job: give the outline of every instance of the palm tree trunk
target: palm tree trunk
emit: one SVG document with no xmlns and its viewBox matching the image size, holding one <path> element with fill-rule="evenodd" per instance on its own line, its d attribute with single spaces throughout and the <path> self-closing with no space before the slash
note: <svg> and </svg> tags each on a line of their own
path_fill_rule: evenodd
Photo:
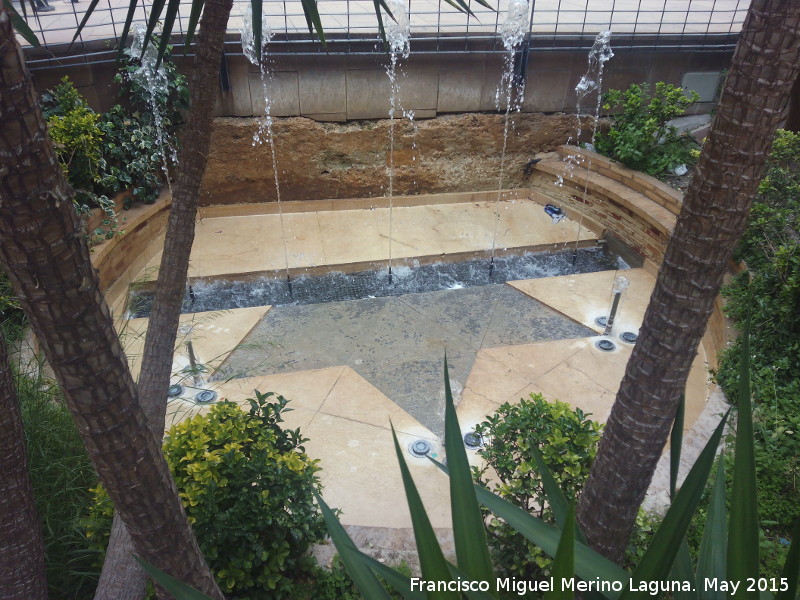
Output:
<svg viewBox="0 0 800 600">
<path fill-rule="evenodd" d="M 39 522 L 36 515 L 33 493 L 28 473 L 27 455 L 20 409 L 4 338 L 0 332 L 0 597 L 7 600 L 45 600 L 48 596 L 45 569 L 45 551 Z"/>
<path fill-rule="evenodd" d="M 178 170 L 155 293 L 155 302 L 149 318 L 138 385 L 139 396 L 152 431 L 158 440 L 163 436 L 167 393 L 170 382 L 174 349 L 188 271 L 189 259 L 194 236 L 200 184 L 206 165 L 218 85 L 218 72 L 232 0 L 208 0 L 203 10 L 190 83 L 190 109 L 187 123 L 182 136 Z M 130 556 L 131 538 L 115 513 L 112 532 L 94 600 L 140 600 L 144 594 L 146 574 Z"/>
<path fill-rule="evenodd" d="M 738 44 L 717 111 L 663 261 L 639 336 L 628 365 L 578 508 L 578 520 L 591 546 L 616 562 L 622 558 L 637 513 L 670 430 L 696 351 L 703 335 L 731 255 L 746 226 L 747 218 L 776 129 L 784 122 L 791 90 L 800 70 L 800 0 L 753 0 Z"/>
<path fill-rule="evenodd" d="M 0 258 L 28 319 L 61 386 L 79 432 L 101 480 L 129 530 L 138 554 L 149 562 L 218 600 L 223 598 L 194 538 L 159 444 L 149 428 L 108 309 L 100 291 L 97 275 L 91 264 L 88 245 L 79 228 L 69 189 L 57 160 L 6 8 L 0 8 L 0 145 Z"/>
</svg>

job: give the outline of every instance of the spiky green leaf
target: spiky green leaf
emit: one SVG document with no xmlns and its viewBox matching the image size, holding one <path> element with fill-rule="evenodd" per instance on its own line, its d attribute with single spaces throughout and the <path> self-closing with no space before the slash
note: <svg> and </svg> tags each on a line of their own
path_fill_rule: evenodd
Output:
<svg viewBox="0 0 800 600">
<path fill-rule="evenodd" d="M 727 555 L 727 576 L 728 580 L 745 582 L 750 578 L 759 578 L 759 554 L 756 550 L 759 546 L 759 534 L 753 429 L 750 381 L 750 345 L 749 341 L 751 314 L 749 307 L 742 334 L 737 413 L 737 430 L 733 471 L 733 483 L 731 501 Z M 755 590 L 748 590 L 746 585 L 741 585 L 732 596 L 738 599 L 758 600 L 760 594 Z"/>
<path fill-rule="evenodd" d="M 575 510 L 575 505 L 573 501 L 568 507 L 558 547 L 554 561 L 551 567 L 551 576 L 556 583 L 573 577 L 575 570 L 575 531 L 576 527 Z M 544 595 L 544 600 L 572 600 L 575 593 L 564 586 L 555 585 L 553 590 L 547 591 Z"/>
<path fill-rule="evenodd" d="M 189 19 L 187 27 L 186 38 L 184 46 L 185 52 L 187 52 L 195 35 L 197 26 L 204 6 L 204 0 L 193 0 Z"/>
<path fill-rule="evenodd" d="M 358 550 L 331 509 L 315 490 L 314 494 L 326 524 L 329 533 L 351 578 L 361 593 L 366 598 L 374 598 L 378 600 L 389 600 L 389 596 L 372 571 L 358 555 Z"/>
<path fill-rule="evenodd" d="M 698 555 L 696 574 L 697 588 L 700 592 L 700 599 L 705 600 L 725 600 L 725 592 L 718 590 L 705 590 L 705 578 L 713 578 L 720 581 L 726 578 L 727 521 L 725 472 L 725 456 L 722 452 L 718 459 L 715 480 L 711 493 L 708 512 Z"/>
<path fill-rule="evenodd" d="M 779 592 L 776 596 L 775 600 L 795 600 L 798 592 L 798 580 L 800 577 L 800 517 L 797 517 L 794 522 L 792 530 L 792 542 L 782 572 L 782 576 L 787 583 L 787 589 Z"/>
<path fill-rule="evenodd" d="M 35 47 L 40 47 L 40 42 L 23 18 L 18 13 L 10 0 L 3 0 L 4 7 L 9 12 L 12 26 L 28 43 Z M 21 5 L 24 14 L 25 12 L 25 0 L 22 0 Z M 94 0 L 95 4 L 99 0 Z"/>
<path fill-rule="evenodd" d="M 187 584 L 163 572 L 137 556 L 134 556 L 135 560 L 139 563 L 152 579 L 166 590 L 177 600 L 211 600 L 208 596 L 198 591 Z"/>
<path fill-rule="evenodd" d="M 631 576 L 634 586 L 639 582 L 650 582 L 666 580 L 695 511 L 700 501 L 714 463 L 716 453 L 730 410 L 722 419 L 687 476 L 649 545 L 639 564 Z M 622 594 L 621 599 L 638 598 L 644 599 L 649 597 L 648 591 L 627 589 Z"/>
<path fill-rule="evenodd" d="M 675 495 L 682 447 L 685 407 L 685 393 L 682 393 L 679 402 L 670 437 L 670 499 L 674 499 Z"/>
<path fill-rule="evenodd" d="M 470 468 L 455 409 L 450 385 L 448 363 L 445 355 L 444 364 L 445 396 L 445 447 L 450 473 L 449 481 L 453 530 L 458 566 L 473 581 L 494 581 L 495 577 L 487 542 L 484 524 L 480 508 L 475 495 Z"/>
<path fill-rule="evenodd" d="M 251 20 L 254 44 L 257 58 L 260 62 L 262 58 L 261 54 L 262 50 L 263 37 L 263 4 L 262 0 L 251 0 L 251 5 L 252 13 Z M 305 4 L 302 5 L 305 11 Z"/>
<path fill-rule="evenodd" d="M 130 0 L 122 32 L 120 38 L 117 56 L 117 60 L 121 60 L 124 56 L 124 51 L 132 22 L 138 4 L 137 0 Z"/>
<path fill-rule="evenodd" d="M 408 505 L 411 517 L 420 564 L 423 579 L 430 581 L 450 581 L 449 570 L 420 496 L 409 470 L 395 431 L 392 424 L 392 434 Z M 429 593 L 428 600 L 445 599 L 457 600 L 458 594 L 454 592 L 438 591 Z"/>
</svg>

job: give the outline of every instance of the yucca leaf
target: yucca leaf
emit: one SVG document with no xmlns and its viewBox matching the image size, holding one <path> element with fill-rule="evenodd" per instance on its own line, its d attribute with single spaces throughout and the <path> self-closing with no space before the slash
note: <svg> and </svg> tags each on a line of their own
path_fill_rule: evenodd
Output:
<svg viewBox="0 0 800 600">
<path fill-rule="evenodd" d="M 164 7 L 166 0 L 153 0 L 144 40 L 142 46 L 142 56 L 144 54 L 157 25 Z"/>
<path fill-rule="evenodd" d="M 555 557 L 560 539 L 560 530 L 547 524 L 506 500 L 477 485 L 475 487 L 478 501 L 489 509 L 527 539 L 535 544 L 551 557 Z M 577 543 L 575 547 L 575 574 L 585 580 L 619 581 L 625 584 L 628 580 L 629 574 L 617 565 L 583 544 Z M 619 597 L 619 592 L 603 592 L 608 599 L 613 600 Z"/>
<path fill-rule="evenodd" d="M 4 7 L 9 11 L 12 26 L 28 43 L 35 47 L 40 47 L 40 43 L 38 39 L 26 22 L 18 13 L 10 0 L 3 0 Z M 21 6 L 24 14 L 25 12 L 25 0 L 21 0 Z M 99 0 L 94 0 L 95 4 Z"/>
<path fill-rule="evenodd" d="M 792 541 L 784 566 L 782 573 L 782 577 L 787 581 L 788 585 L 787 589 L 778 593 L 774 600 L 796 600 L 798 589 L 798 580 L 800 577 L 800 517 L 796 517 L 792 529 Z"/>
<path fill-rule="evenodd" d="M 251 0 L 252 17 L 251 18 L 252 29 L 256 56 L 259 62 L 261 61 L 263 26 L 263 4 L 262 0 Z"/>
<path fill-rule="evenodd" d="M 137 0 L 130 0 L 130 2 L 123 27 L 119 42 L 119 46 L 117 54 L 117 60 L 123 59 L 125 46 L 138 2 Z"/>
<path fill-rule="evenodd" d="M 375 12 L 377 18 L 380 36 L 384 46 L 384 49 L 388 51 L 388 43 L 383 22 L 381 11 L 381 6 L 385 6 L 385 2 L 382 2 L 382 0 L 373 0 Z M 391 12 L 389 11 L 387 6 L 387 10 L 391 17 Z"/>
<path fill-rule="evenodd" d="M 673 581 L 690 582 L 695 582 L 695 574 L 687 540 L 685 535 L 676 554 L 674 562 L 670 572 L 669 579 Z M 692 590 L 675 590 L 672 592 L 674 600 L 698 600 L 698 586 L 692 585 Z"/>
<path fill-rule="evenodd" d="M 505 499 L 477 484 L 473 484 L 478 502 L 505 521 L 516 531 L 535 544 L 551 557 L 555 556 L 560 538 L 560 530 L 533 516 Z M 627 584 L 629 574 L 617 565 L 596 552 L 582 542 L 575 545 L 575 574 L 586 580 L 599 579 L 606 581 L 619 581 Z M 445 473 L 449 475 L 449 470 L 445 465 L 429 457 L 429 460 Z M 613 600 L 619 596 L 618 592 L 609 591 L 602 594 Z"/>
<path fill-rule="evenodd" d="M 473 13 L 469 7 L 469 6 L 465 0 L 455 0 L 456 3 L 461 7 L 460 10 L 465 13 L 469 16 L 475 17 L 474 13 Z"/>
<path fill-rule="evenodd" d="M 557 482 L 552 472 L 546 464 L 539 450 L 535 446 L 530 448 L 530 450 L 539 473 L 541 477 L 546 499 L 553 512 L 557 525 L 563 530 L 566 522 L 566 518 L 570 504 Z M 575 536 L 578 541 L 584 544 L 586 543 L 585 537 L 576 521 L 575 528 Z"/>
<path fill-rule="evenodd" d="M 194 37 L 196 30 L 204 5 L 204 0 L 193 0 L 189 19 L 187 27 L 186 38 L 184 46 L 186 52 L 189 48 Z"/>
<path fill-rule="evenodd" d="M 649 545 L 639 564 L 631 576 L 632 582 L 649 582 L 666 580 L 694 513 L 700 501 L 714 463 L 715 456 L 730 410 L 723 417 L 687 476 Z M 621 599 L 636 598 L 648 598 L 649 592 L 629 589 L 622 592 Z"/>
<path fill-rule="evenodd" d="M 555 558 L 551 568 L 551 576 L 553 581 L 560 581 L 572 578 L 575 572 L 575 506 L 574 501 L 569 505 Z M 574 592 L 557 584 L 553 590 L 547 591 L 544 595 L 544 600 L 571 600 L 574 596 Z"/>
<path fill-rule="evenodd" d="M 309 32 L 313 37 L 316 28 L 317 36 L 325 49 L 327 46 L 317 6 L 316 0 L 301 0 L 301 2 L 309 31 Z"/>
<path fill-rule="evenodd" d="M 468 589 L 461 592 L 470 600 L 494 600 L 495 596 L 486 592 L 478 590 L 473 591 Z M 451 575 L 454 580 L 471 581 L 477 581 L 472 579 L 455 565 L 448 561 L 447 564 Z M 489 585 L 491 590 L 495 580 L 488 581 Z"/>
<path fill-rule="evenodd" d="M 412 522 L 420 563 L 422 578 L 428 581 L 450 581 L 450 576 L 448 567 L 415 484 L 409 470 L 395 431 L 392 424 L 392 433 L 395 447 Z M 459 595 L 455 592 L 445 592 L 435 591 L 428 594 L 429 600 L 444 599 L 450 598 L 456 600 Z"/>
<path fill-rule="evenodd" d="M 704 582 L 705 578 L 713 578 L 721 581 L 725 579 L 726 573 L 727 523 L 725 472 L 725 456 L 722 452 L 719 456 L 714 484 L 711 493 L 708 511 L 697 560 L 696 575 L 697 589 L 702 600 L 725 600 L 725 592 L 718 590 L 705 590 Z"/>
<path fill-rule="evenodd" d="M 425 600 L 426 596 L 423 591 L 411 589 L 411 579 L 388 566 L 378 561 L 366 554 L 356 549 L 351 550 L 357 553 L 356 557 L 369 567 L 378 575 L 384 579 L 396 591 L 407 600 Z"/>
<path fill-rule="evenodd" d="M 155 582 L 157 583 L 173 596 L 177 600 L 211 600 L 208 596 L 198 591 L 187 584 L 163 572 L 137 556 L 134 556 L 135 559 Z"/>
<path fill-rule="evenodd" d="M 455 409 L 450 385 L 448 363 L 445 355 L 444 364 L 445 394 L 445 448 L 450 474 L 449 478 L 453 533 L 459 569 L 463 570 L 472 581 L 494 581 L 495 577 L 487 542 L 484 524 L 480 508 L 475 495 L 470 468 Z"/>
<path fill-rule="evenodd" d="M 180 4 L 180 0 L 168 0 L 167 10 L 165 14 L 162 29 L 155 69 L 158 69 L 169 44 L 174 24 Z"/>
<path fill-rule="evenodd" d="M 682 445 L 684 421 L 685 409 L 685 392 L 681 394 L 670 437 L 670 499 L 674 499 L 675 495 L 679 470 Z"/>
<path fill-rule="evenodd" d="M 494 12 L 497 12 L 494 7 L 493 7 L 485 0 L 476 0 L 479 4 L 490 10 Z"/>
<path fill-rule="evenodd" d="M 670 437 L 670 499 L 675 499 L 682 448 L 685 408 L 685 393 L 681 393 Z M 695 576 L 687 541 L 685 535 L 676 554 L 670 573 L 670 579 L 676 581 L 693 581 Z M 692 591 L 677 590 L 673 592 L 675 600 L 698 600 L 697 586 Z"/>
<path fill-rule="evenodd" d="M 751 308 L 748 306 L 741 343 L 737 414 L 737 425 L 727 553 L 727 580 L 746 582 L 748 578 L 759 578 L 759 531 L 756 487 L 755 464 L 750 382 L 750 337 Z M 732 596 L 736 598 L 757 600 L 759 596 L 758 590 L 748 591 L 743 582 Z"/>
<path fill-rule="evenodd" d="M 77 40 L 80 35 L 93 12 L 100 0 L 91 0 L 91 1 L 81 21 L 78 26 L 74 35 L 70 43 L 68 50 L 71 49 L 72 44 Z M 24 6 L 24 0 L 22 2 Z"/>
<path fill-rule="evenodd" d="M 392 20 L 396 21 L 396 19 L 393 14 L 390 8 L 386 2 L 385 0 L 376 0 L 376 1 L 380 7 L 382 7 L 384 11 L 388 14 L 388 16 L 392 18 Z M 377 6 L 376 9 L 377 11 Z"/>
<path fill-rule="evenodd" d="M 358 550 L 342 526 L 337 517 L 315 490 L 314 494 L 326 524 L 329 533 L 351 578 L 361 593 L 366 598 L 381 600 L 389 600 L 389 596 L 372 571 L 357 554 Z"/>
<path fill-rule="evenodd" d="M 455 8 L 460 12 L 465 12 L 459 4 L 458 4 L 453 0 L 445 0 L 446 3 Z"/>
</svg>

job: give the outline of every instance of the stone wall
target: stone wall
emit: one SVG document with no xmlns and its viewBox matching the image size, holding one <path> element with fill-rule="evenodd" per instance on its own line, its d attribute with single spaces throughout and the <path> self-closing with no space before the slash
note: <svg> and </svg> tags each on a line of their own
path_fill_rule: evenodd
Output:
<svg viewBox="0 0 800 600">
<path fill-rule="evenodd" d="M 546 199 L 563 207 L 570 218 L 580 221 L 600 237 L 616 237 L 644 259 L 644 267 L 655 275 L 662 263 L 667 244 L 675 226 L 682 204 L 682 193 L 646 174 L 629 169 L 623 165 L 606 157 L 571 146 L 561 146 L 556 153 L 546 157 L 538 164 L 530 180 L 531 199 L 541 203 Z M 718 296 L 704 335 L 703 342 L 710 368 L 717 368 L 719 354 L 727 347 L 730 327 L 722 310 L 723 300 Z M 578 157 L 580 164 L 570 170 L 562 160 L 570 156 Z M 564 179 L 562 184 L 557 183 L 559 175 Z"/>
<path fill-rule="evenodd" d="M 674 227 L 681 204 L 682 194 L 652 177 L 632 170 L 603 156 L 573 147 L 560 147 L 557 156 L 539 162 L 530 180 L 531 188 L 566 208 L 569 216 L 576 219 L 582 218 L 588 227 L 600 233 L 609 231 L 622 240 L 644 259 L 656 266 L 661 263 L 668 239 Z M 562 159 L 568 155 L 577 156 L 582 163 L 570 169 Z M 560 175 L 564 183 L 557 183 Z"/>
<path fill-rule="evenodd" d="M 387 195 L 388 186 L 389 120 L 369 121 L 344 124 L 320 123 L 304 118 L 276 119 L 273 129 L 278 163 L 282 200 L 310 200 L 371 197 Z M 394 191 L 395 195 L 409 195 L 498 189 L 504 130 L 503 116 L 496 114 L 464 114 L 444 116 L 411 124 L 405 119 L 395 121 L 395 170 Z M 271 202 L 276 199 L 274 175 L 269 146 L 251 143 L 259 122 L 254 118 L 218 118 L 214 124 L 209 160 L 201 188 L 201 205 Z M 513 114 L 506 149 L 502 188 L 525 187 L 524 165 L 538 153 L 553 150 L 575 131 L 576 116 L 531 114 Z"/>
</svg>

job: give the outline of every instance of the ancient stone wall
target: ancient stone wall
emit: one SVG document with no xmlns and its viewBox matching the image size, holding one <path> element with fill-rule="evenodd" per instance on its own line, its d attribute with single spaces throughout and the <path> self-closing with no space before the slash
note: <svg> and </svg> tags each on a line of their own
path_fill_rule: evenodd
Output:
<svg viewBox="0 0 800 600">
<path fill-rule="evenodd" d="M 388 194 L 389 134 L 390 124 L 388 120 L 350 122 L 345 124 L 321 123 L 304 118 L 275 119 L 274 132 L 282 200 L 315 200 L 382 196 Z M 403 118 L 395 121 L 394 162 L 395 166 L 394 195 L 410 195 L 449 192 L 496 190 L 499 186 L 503 145 L 503 115 L 476 113 L 444 116 L 411 124 Z M 210 157 L 201 188 L 201 205 L 271 202 L 277 199 L 269 145 L 252 145 L 259 120 L 251 118 L 217 118 L 214 124 Z M 507 140 L 502 188 L 526 187 L 524 167 L 537 153 L 553 150 L 575 131 L 578 117 L 565 115 L 513 114 Z"/>
</svg>

